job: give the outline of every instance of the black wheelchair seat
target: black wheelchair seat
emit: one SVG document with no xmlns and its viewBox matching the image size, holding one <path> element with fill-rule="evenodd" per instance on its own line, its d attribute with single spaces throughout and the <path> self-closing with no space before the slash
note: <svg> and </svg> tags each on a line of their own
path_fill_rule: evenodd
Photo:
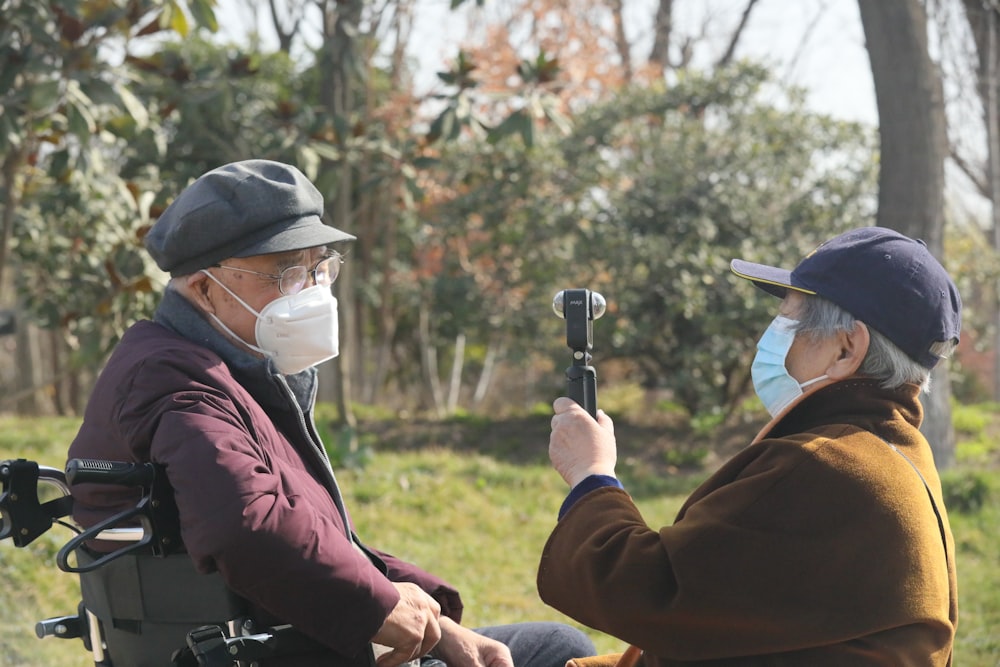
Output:
<svg viewBox="0 0 1000 667">
<path fill-rule="evenodd" d="M 92 570 L 80 574 L 81 595 L 84 607 L 99 621 L 107 659 L 113 665 L 134 665 L 138 667 L 163 667 L 164 660 L 185 647 L 188 633 L 202 626 L 217 626 L 246 615 L 246 603 L 229 591 L 218 574 L 202 574 L 197 572 L 190 558 L 184 553 L 164 557 L 144 554 L 123 556 Z M 95 560 L 83 549 L 77 555 L 85 566 Z"/>
</svg>

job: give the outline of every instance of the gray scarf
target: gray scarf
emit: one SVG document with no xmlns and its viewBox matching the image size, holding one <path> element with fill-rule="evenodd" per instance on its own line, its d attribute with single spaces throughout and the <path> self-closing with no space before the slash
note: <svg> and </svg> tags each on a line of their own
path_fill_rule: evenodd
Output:
<svg viewBox="0 0 1000 667">
<path fill-rule="evenodd" d="M 305 415 L 310 413 L 315 400 L 317 385 L 317 371 L 313 367 L 293 375 L 282 375 L 276 371 L 271 360 L 257 356 L 237 345 L 211 325 L 201 312 L 176 290 L 168 286 L 153 316 L 155 322 L 196 343 L 218 354 L 228 366 L 234 377 L 264 408 L 290 409 L 284 384 L 288 386 L 296 400 L 297 406 Z"/>
</svg>

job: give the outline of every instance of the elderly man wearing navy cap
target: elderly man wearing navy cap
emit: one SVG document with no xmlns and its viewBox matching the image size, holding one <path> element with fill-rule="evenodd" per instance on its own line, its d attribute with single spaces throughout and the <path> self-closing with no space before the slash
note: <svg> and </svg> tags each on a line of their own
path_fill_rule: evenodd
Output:
<svg viewBox="0 0 1000 667">
<path fill-rule="evenodd" d="M 571 488 L 540 561 L 537 586 L 544 601 L 579 621 L 631 644 L 624 661 L 659 667 L 682 665 L 800 665 L 805 666 L 950 665 L 957 620 L 955 549 L 930 446 L 918 429 L 923 416 L 918 394 L 928 388 L 931 368 L 952 352 L 959 340 L 961 300 L 951 279 L 923 243 L 886 228 L 870 227 L 847 232 L 818 247 L 791 271 L 738 260 L 732 261 L 732 272 L 782 299 L 775 319 L 761 336 L 751 370 L 753 385 L 772 418 L 752 442 L 691 494 L 671 526 L 650 529 L 615 476 L 616 446 L 612 421 L 600 411 L 596 420 L 567 397 L 556 400 L 549 447 L 552 463 Z"/>
<path fill-rule="evenodd" d="M 364 545 L 355 534 L 337 482 L 312 417 L 317 388 L 316 365 L 338 354 L 337 302 L 330 290 L 344 257 L 329 246 L 355 238 L 323 222 L 323 197 L 297 168 L 272 161 L 248 160 L 213 169 L 184 189 L 158 219 L 144 240 L 149 253 L 171 278 L 152 321 L 140 321 L 125 333 L 97 382 L 79 432 L 69 450 L 69 457 L 161 464 L 174 492 L 184 545 L 199 573 L 219 572 L 227 587 L 250 604 L 251 628 L 287 623 L 312 640 L 310 652 L 280 661 L 259 661 L 263 665 L 371 665 L 376 644 L 379 667 L 392 667 L 429 653 L 455 667 L 562 667 L 567 659 L 593 653 L 592 642 L 580 630 L 558 623 L 524 623 L 471 630 L 460 626 L 463 604 L 455 587 L 411 564 Z M 74 518 L 86 527 L 136 502 L 129 488 L 86 485 L 74 486 Z M 152 645 L 140 635 L 161 619 L 116 619 L 104 623 L 114 664 L 168 665 L 170 654 L 118 659 L 115 646 L 128 644 L 126 633 L 138 634 L 139 645 Z M 183 648 L 186 627 L 180 627 L 174 648 Z M 201 594 L 192 589 L 190 599 L 195 603 Z M 446 535 L 430 538 L 448 543 Z"/>
</svg>

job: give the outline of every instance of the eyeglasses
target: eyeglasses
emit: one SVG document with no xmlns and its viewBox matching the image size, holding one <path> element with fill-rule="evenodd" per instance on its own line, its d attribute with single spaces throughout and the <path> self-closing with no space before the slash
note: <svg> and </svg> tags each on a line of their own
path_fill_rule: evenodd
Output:
<svg viewBox="0 0 1000 667">
<path fill-rule="evenodd" d="M 338 253 L 333 254 L 322 258 L 312 269 L 299 265 L 286 268 L 279 274 L 270 274 L 251 270 L 239 267 L 217 264 L 213 267 L 249 273 L 278 282 L 279 291 L 284 295 L 293 295 L 299 293 L 305 287 L 310 275 L 317 286 L 331 286 L 339 274 L 341 265 L 344 261 L 344 257 Z"/>
</svg>

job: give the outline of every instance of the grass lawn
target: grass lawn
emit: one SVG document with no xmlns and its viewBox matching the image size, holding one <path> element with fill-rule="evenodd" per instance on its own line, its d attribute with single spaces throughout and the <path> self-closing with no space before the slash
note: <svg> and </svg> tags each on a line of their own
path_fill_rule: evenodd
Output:
<svg viewBox="0 0 1000 667">
<path fill-rule="evenodd" d="M 490 455 L 484 440 L 470 436 L 466 448 L 453 433 L 448 437 L 436 434 L 448 447 L 422 441 L 419 447 L 380 447 L 362 468 L 341 469 L 337 473 L 360 535 L 369 544 L 414 562 L 452 582 L 464 593 L 466 623 L 471 626 L 531 620 L 570 620 L 541 603 L 534 588 L 538 559 L 566 490 L 560 478 L 545 464 L 545 441 L 523 432 L 519 456 L 509 436 L 502 440 L 503 457 Z M 1000 661 L 1000 591 L 1000 509 L 995 501 L 1000 488 L 1000 476 L 994 464 L 995 447 L 965 432 L 971 454 L 963 455 L 960 445 L 960 466 L 946 475 L 946 487 L 952 489 L 957 505 L 948 507 L 958 549 L 961 620 L 954 662 L 962 667 L 996 667 Z M 75 577 L 60 572 L 54 565 L 54 553 L 70 534 L 56 528 L 25 549 L 14 549 L 9 540 L 0 544 L 0 666 L 84 667 L 92 664 L 79 641 L 37 640 L 33 630 L 36 619 L 73 612 L 79 596 Z M 0 416 L 0 460 L 22 457 L 59 468 L 78 421 L 71 419 L 23 419 Z M 623 466 L 635 480 L 628 487 L 641 489 L 636 501 L 650 525 L 668 524 L 689 491 L 705 475 L 678 471 L 658 481 L 623 460 Z M 590 632 L 600 652 L 615 652 L 626 648 L 618 639 Z M 479 424 L 496 439 L 497 425 Z M 525 445 L 538 451 L 525 456 Z"/>
</svg>

